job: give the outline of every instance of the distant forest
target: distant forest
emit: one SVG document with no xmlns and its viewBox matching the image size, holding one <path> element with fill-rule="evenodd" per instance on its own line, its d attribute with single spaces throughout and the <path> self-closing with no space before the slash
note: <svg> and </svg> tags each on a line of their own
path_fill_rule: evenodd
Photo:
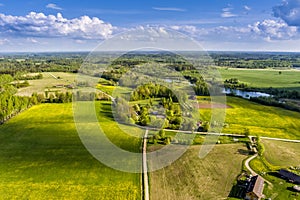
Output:
<svg viewBox="0 0 300 200">
<path fill-rule="evenodd" d="M 74 53 L 32 53 L 0 54 L 0 74 L 9 74 L 13 76 L 18 72 L 44 72 L 48 71 L 71 72 L 76 73 L 79 69 L 88 53 L 86 52 L 78 52 Z M 283 68 L 287 68 L 300 67 L 300 53 L 290 53 L 256 52 L 208 52 L 209 57 L 213 59 L 210 63 L 220 67 L 241 68 L 257 69 L 274 68 L 282 69 Z M 179 56 L 174 58 L 174 53 L 169 54 L 157 52 L 156 54 L 151 54 L 152 61 L 160 63 L 163 62 L 167 62 L 175 64 L 176 70 L 180 71 L 184 69 L 190 68 L 190 64 L 182 62 L 182 60 L 176 60 Z M 145 59 L 143 62 L 143 57 L 149 59 L 149 55 L 146 51 L 142 53 L 134 54 L 135 53 L 127 54 L 120 62 L 120 59 L 114 63 L 109 63 L 106 59 L 102 64 L 121 64 L 128 67 L 143 63 L 145 63 Z M 199 58 L 197 52 L 177 52 L 178 54 L 188 58 L 195 59 Z M 106 55 L 114 54 L 105 52 Z M 126 58 L 131 60 L 130 62 L 126 61 Z M 133 63 L 131 59 L 135 60 Z"/>
</svg>

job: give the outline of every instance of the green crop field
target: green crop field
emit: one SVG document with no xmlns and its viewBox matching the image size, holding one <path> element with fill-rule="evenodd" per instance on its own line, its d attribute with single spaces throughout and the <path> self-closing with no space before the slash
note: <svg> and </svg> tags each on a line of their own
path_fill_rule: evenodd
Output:
<svg viewBox="0 0 300 200">
<path fill-rule="evenodd" d="M 102 164 L 90 155 L 81 142 L 76 131 L 72 113 L 72 104 L 42 104 L 33 107 L 15 117 L 6 123 L 0 126 L 0 199 L 43 199 L 47 196 L 47 199 L 139 199 L 141 195 L 140 174 L 127 173 L 114 170 Z M 102 110 L 110 110 L 110 102 L 101 102 L 96 105 L 97 110 L 103 123 L 103 128 L 106 132 L 112 141 L 131 151 L 140 151 L 140 139 L 131 137 L 124 134 L 120 134 L 116 137 L 121 131 L 109 115 Z M 137 130 L 132 131 L 138 134 Z"/>
<path fill-rule="evenodd" d="M 263 144 L 265 147 L 264 157 L 268 160 L 267 161 L 273 165 L 285 167 L 294 166 L 300 166 L 300 143 L 295 143 L 279 141 L 267 140 L 262 140 Z"/>
<path fill-rule="evenodd" d="M 295 89 L 299 91 L 300 91 L 300 71 L 298 70 L 273 70 L 267 69 L 263 70 L 259 69 L 255 70 L 256 69 L 238 69 L 228 68 L 230 69 L 219 68 L 219 71 L 224 79 L 237 78 L 242 82 L 247 83 L 247 85 L 251 87 L 262 88 L 267 88 L 271 87 L 278 88 L 286 88 Z M 279 71 L 281 71 L 281 74 L 279 74 Z"/>
<path fill-rule="evenodd" d="M 227 97 L 227 105 L 230 107 L 226 109 L 226 117 L 225 121 L 228 125 L 223 130 L 223 132 L 241 134 L 245 128 L 249 128 L 250 132 L 250 135 L 255 135 L 273 137 L 283 138 L 290 139 L 300 139 L 300 120 L 300 113 L 298 112 L 289 111 L 284 109 L 270 106 L 266 106 L 249 101 L 241 98 L 235 97 Z M 204 120 L 209 120 L 210 118 L 211 109 L 200 109 L 200 112 Z"/>
<path fill-rule="evenodd" d="M 195 199 L 202 199 L 206 200 L 213 199 L 226 199 L 229 194 L 234 181 L 235 181 L 236 177 L 240 172 L 242 168 L 242 161 L 247 157 L 238 152 L 247 149 L 243 144 L 223 144 L 221 145 L 216 145 L 210 153 L 205 158 L 201 159 L 198 156 L 201 145 L 193 146 L 179 159 L 166 168 L 150 173 L 151 187 L 150 196 L 152 200 L 161 199 L 171 200 L 174 199 L 178 200 Z"/>
</svg>

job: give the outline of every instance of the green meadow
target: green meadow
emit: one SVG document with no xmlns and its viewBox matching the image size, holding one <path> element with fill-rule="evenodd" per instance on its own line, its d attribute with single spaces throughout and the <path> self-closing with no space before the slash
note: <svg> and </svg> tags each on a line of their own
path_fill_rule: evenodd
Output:
<svg viewBox="0 0 300 200">
<path fill-rule="evenodd" d="M 72 104 L 43 104 L 32 107 L 28 110 L 23 112 L 6 123 L 0 126 L 0 199 L 43 199 L 46 197 L 49 199 L 140 199 L 141 195 L 140 174 L 127 173 L 118 171 L 108 167 L 102 164 L 91 155 L 85 148 L 81 142 L 76 131 L 73 119 Z M 132 151 L 139 151 L 140 147 L 140 139 L 131 137 L 124 134 L 117 134 L 122 132 L 115 124 L 110 115 L 103 111 L 110 109 L 110 102 L 105 102 L 101 103 L 97 102 L 96 107 L 97 112 L 103 123 L 103 128 L 111 140 L 117 144 Z M 133 132 L 138 133 L 135 129 Z"/>
<path fill-rule="evenodd" d="M 250 162 L 251 168 L 261 175 L 266 179 L 272 183 L 272 185 L 267 184 L 264 190 L 264 194 L 265 194 L 267 198 L 276 199 L 299 199 L 298 193 L 290 189 L 296 184 L 294 184 L 289 182 L 281 178 L 277 175 L 277 171 L 281 168 L 299 167 L 300 151 L 300 143 L 295 143 L 280 141 L 269 140 L 263 139 L 262 142 L 265 148 L 265 150 L 262 157 L 259 156 Z"/>
<path fill-rule="evenodd" d="M 295 89 L 299 91 L 300 91 L 300 70 L 279 70 L 263 69 L 265 70 L 259 69 L 246 69 L 224 68 L 220 68 L 218 69 L 223 79 L 237 78 L 240 81 L 246 83 L 249 87 L 262 88 L 267 88 L 271 87 L 278 88 L 282 88 Z"/>
</svg>

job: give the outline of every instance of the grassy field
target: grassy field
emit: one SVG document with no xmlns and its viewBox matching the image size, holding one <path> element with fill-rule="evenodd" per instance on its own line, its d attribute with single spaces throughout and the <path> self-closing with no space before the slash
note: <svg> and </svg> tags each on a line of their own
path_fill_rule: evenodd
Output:
<svg viewBox="0 0 300 200">
<path fill-rule="evenodd" d="M 298 194 L 290 189 L 295 185 L 288 182 L 278 176 L 276 171 L 281 168 L 288 168 L 291 166 L 300 166 L 300 143 L 295 143 L 279 141 L 267 140 L 261 140 L 265 148 L 265 151 L 263 155 L 263 160 L 260 156 L 251 161 L 250 164 L 251 168 L 255 170 L 257 173 L 262 174 L 264 171 L 263 177 L 272 183 L 273 186 L 269 185 L 264 189 L 264 193 L 267 198 L 278 200 L 292 199 L 293 200 L 299 199 L 299 194 Z"/>
<path fill-rule="evenodd" d="M 223 132 L 230 133 L 243 133 L 244 128 L 249 128 L 251 135 L 255 135 L 273 137 L 292 139 L 300 139 L 300 113 L 286 110 L 285 109 L 269 106 L 264 106 L 241 98 L 233 97 L 227 97 L 227 105 L 231 107 L 226 109 L 226 117 L 225 122 L 229 125 L 223 129 Z M 210 120 L 210 115 L 211 109 L 200 109 L 200 112 L 204 120 Z"/>
<path fill-rule="evenodd" d="M 141 195 L 140 174 L 127 173 L 114 170 L 102 164 L 90 155 L 82 144 L 77 134 L 73 120 L 72 109 L 72 104 L 42 104 L 31 108 L 15 117 L 0 127 L 0 199 L 7 199 L 52 199 L 139 199 Z M 109 136 L 116 144 L 132 151 L 139 151 L 140 145 L 140 140 L 124 134 L 116 135 L 122 131 L 114 123 L 109 115 L 104 112 L 98 112 L 103 123 L 103 128 Z M 97 104 L 97 110 L 108 110 L 110 106 L 109 102 Z"/>
<path fill-rule="evenodd" d="M 31 96 L 33 92 L 42 93 L 46 90 L 53 91 L 65 91 L 68 89 L 64 88 L 56 87 L 54 86 L 61 85 L 69 85 L 74 83 L 77 74 L 73 73 L 55 72 L 50 72 L 52 73 L 47 72 L 43 72 L 42 75 L 43 75 L 43 79 L 34 80 L 30 80 L 28 81 L 30 85 L 29 87 L 21 88 L 18 91 L 17 95 L 26 96 Z M 58 78 L 59 76 L 59 79 L 55 79 Z"/>
<path fill-rule="evenodd" d="M 233 78 L 237 78 L 242 82 L 248 83 L 246 84 L 251 87 L 264 88 L 272 87 L 277 88 L 286 88 L 295 89 L 299 91 L 300 91 L 300 70 L 272 70 L 268 69 L 264 70 L 258 69 L 260 70 L 250 69 L 235 69 L 231 68 L 227 69 L 223 68 L 219 68 L 219 72 L 220 72 L 224 80 L 226 79 Z M 279 74 L 279 72 L 280 71 L 283 73 Z"/>
<path fill-rule="evenodd" d="M 295 143 L 279 141 L 266 140 L 262 140 L 263 144 L 265 147 L 264 157 L 268 160 L 267 161 L 273 165 L 285 167 L 294 166 L 300 166 L 300 143 Z"/>
<path fill-rule="evenodd" d="M 213 150 L 203 159 L 198 158 L 199 151 L 201 146 L 199 145 L 191 147 L 181 158 L 165 168 L 151 173 L 150 175 L 151 185 L 151 190 L 150 197 L 154 200 L 159 199 L 171 200 L 202 199 L 206 200 L 213 199 L 225 199 L 229 194 L 233 183 L 236 177 L 240 172 L 242 168 L 242 160 L 247 157 L 238 152 L 247 148 L 242 144 L 225 144 L 215 146 Z"/>
</svg>

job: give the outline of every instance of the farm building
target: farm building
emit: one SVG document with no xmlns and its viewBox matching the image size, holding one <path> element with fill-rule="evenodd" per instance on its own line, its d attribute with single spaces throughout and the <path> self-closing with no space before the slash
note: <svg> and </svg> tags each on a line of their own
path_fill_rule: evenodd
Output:
<svg viewBox="0 0 300 200">
<path fill-rule="evenodd" d="M 300 184 L 300 176 L 294 173 L 284 169 L 280 169 L 282 170 L 278 170 L 280 171 L 278 172 L 281 177 L 289 181 L 289 182 L 296 183 Z"/>
<path fill-rule="evenodd" d="M 245 199 L 248 200 L 259 200 L 264 196 L 262 192 L 263 192 L 264 185 L 264 181 L 259 175 L 251 177 L 249 184 L 247 188 Z"/>
</svg>

